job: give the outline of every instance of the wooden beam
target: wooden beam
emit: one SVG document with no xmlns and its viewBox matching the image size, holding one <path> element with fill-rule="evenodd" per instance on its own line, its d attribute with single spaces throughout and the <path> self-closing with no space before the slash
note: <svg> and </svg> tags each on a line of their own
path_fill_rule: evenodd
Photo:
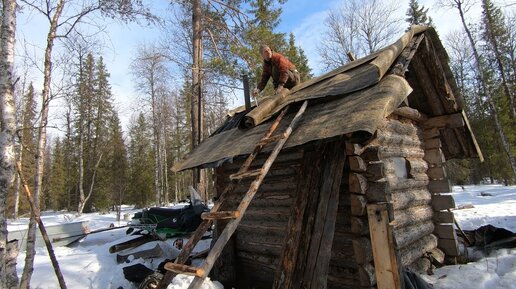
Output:
<svg viewBox="0 0 516 289">
<path fill-rule="evenodd" d="M 371 241 L 366 237 L 361 237 L 352 240 L 354 254 L 355 260 L 357 264 L 367 264 L 373 260 L 373 255 Z"/>
<path fill-rule="evenodd" d="M 354 172 L 358 172 L 361 173 L 366 171 L 367 169 L 367 165 L 366 163 L 361 157 L 357 156 L 350 156 L 348 158 L 350 170 Z"/>
<path fill-rule="evenodd" d="M 363 160 L 370 162 L 375 161 L 379 161 L 380 159 L 379 147 L 377 146 L 368 146 L 370 147 L 366 147 L 360 156 L 361 156 Z"/>
<path fill-rule="evenodd" d="M 429 149 L 425 150 L 425 154 L 423 159 L 429 163 L 430 164 L 436 166 L 442 166 L 445 162 L 444 154 L 442 153 L 441 149 L 435 148 L 437 149 Z"/>
<path fill-rule="evenodd" d="M 367 180 L 371 182 L 380 180 L 384 178 L 385 176 L 385 166 L 383 162 L 372 162 L 374 163 L 370 163 L 367 167 L 367 170 L 364 175 L 366 176 Z"/>
<path fill-rule="evenodd" d="M 447 211 L 440 211 L 438 212 L 434 212 L 433 218 L 434 222 L 438 224 L 441 223 L 453 223 L 454 221 L 454 216 L 453 212 Z"/>
<path fill-rule="evenodd" d="M 459 253 L 458 244 L 456 240 L 448 239 L 438 239 L 438 248 L 442 250 L 447 256 L 459 256 Z"/>
<path fill-rule="evenodd" d="M 357 235 L 361 236 L 366 235 L 369 233 L 369 229 L 367 219 L 353 216 L 350 217 L 351 227 L 351 232 Z"/>
<path fill-rule="evenodd" d="M 401 284 L 394 244 L 392 230 L 389 224 L 388 210 L 386 204 L 369 204 L 367 208 L 371 240 L 377 284 L 378 289 L 401 289 Z"/>
<path fill-rule="evenodd" d="M 429 191 L 433 194 L 438 193 L 447 193 L 451 192 L 451 186 L 447 178 L 442 180 L 431 180 L 429 183 L 428 187 Z"/>
<path fill-rule="evenodd" d="M 424 143 L 425 149 L 434 149 L 441 148 L 442 146 L 441 142 L 439 138 L 429 138 L 431 139 L 426 139 Z"/>
<path fill-rule="evenodd" d="M 345 145 L 346 147 L 346 153 L 348 156 L 359 155 L 363 152 L 363 148 L 364 149 L 362 145 L 356 143 L 352 143 L 348 141 L 347 141 Z"/>
<path fill-rule="evenodd" d="M 436 138 L 440 136 L 440 134 L 439 129 L 435 128 L 431 128 L 429 129 L 425 129 L 423 132 L 423 138 L 426 139 Z"/>
<path fill-rule="evenodd" d="M 305 218 L 306 212 L 311 215 L 310 205 L 315 203 L 316 198 L 315 193 L 317 191 L 322 155 L 320 151 L 321 147 L 318 147 L 315 151 L 307 152 L 305 155 L 302 168 L 303 169 L 299 178 L 299 185 L 296 194 L 296 198 L 291 210 L 291 216 L 289 220 L 287 235 L 282 246 L 281 255 L 279 259 L 279 266 L 275 273 L 274 282 L 272 288 L 290 288 L 292 284 L 298 256 L 303 239 L 303 232 L 306 232 L 307 226 Z"/>
<path fill-rule="evenodd" d="M 446 178 L 447 176 L 444 167 L 430 167 L 429 169 L 428 167 L 427 173 L 428 177 L 432 180 L 441 180 Z"/>
<path fill-rule="evenodd" d="M 423 129 L 436 128 L 455 128 L 464 127 L 465 123 L 461 113 L 454 113 L 456 114 L 443 115 L 435 117 L 430 118 L 424 122 L 422 124 Z"/>
<path fill-rule="evenodd" d="M 367 199 L 362 195 L 354 194 L 350 194 L 350 198 L 351 214 L 355 216 L 362 216 L 366 215 L 366 211 Z"/>
<path fill-rule="evenodd" d="M 365 194 L 367 189 L 367 180 L 362 174 L 356 173 L 350 173 L 348 183 L 349 181 L 349 192 L 354 193 L 361 194 Z"/>
<path fill-rule="evenodd" d="M 446 195 L 434 194 L 436 195 L 432 195 L 432 206 L 434 210 L 435 211 L 439 211 L 453 208 L 455 207 L 455 203 L 453 197 L 450 195 Z"/>
<path fill-rule="evenodd" d="M 453 224 L 436 224 L 435 227 L 434 232 L 437 237 L 441 239 L 456 239 L 456 234 L 454 229 Z"/>
<path fill-rule="evenodd" d="M 407 106 L 403 107 L 399 107 L 394 110 L 393 113 L 394 114 L 410 119 L 417 122 L 422 122 L 427 120 L 428 118 L 426 115 L 420 112 L 416 109 L 411 108 Z"/>
</svg>

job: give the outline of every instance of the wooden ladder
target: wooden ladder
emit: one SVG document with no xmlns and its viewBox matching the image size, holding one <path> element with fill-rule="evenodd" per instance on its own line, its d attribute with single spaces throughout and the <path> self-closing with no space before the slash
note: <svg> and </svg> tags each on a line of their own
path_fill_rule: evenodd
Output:
<svg viewBox="0 0 516 289">
<path fill-rule="evenodd" d="M 166 263 L 164 267 L 167 271 L 156 288 L 161 289 L 165 289 L 172 280 L 175 275 L 179 273 L 195 276 L 192 283 L 190 284 L 189 289 L 196 289 L 200 287 L 210 272 L 216 260 L 229 240 L 236 230 L 247 208 L 254 197 L 267 173 L 307 107 L 307 101 L 305 101 L 285 131 L 277 136 L 271 136 L 279 125 L 289 107 L 284 108 L 264 135 L 256 145 L 254 149 L 237 173 L 230 175 L 230 182 L 219 197 L 218 201 L 214 205 L 209 213 L 203 213 L 202 216 L 203 221 L 192 235 L 174 262 Z M 213 220 L 220 220 L 222 219 L 230 219 L 226 226 L 211 249 L 208 255 L 200 267 L 196 267 L 184 265 L 196 245 L 204 234 L 211 226 Z M 242 179 L 255 177 L 248 190 L 235 211 L 219 211 L 219 209 L 227 197 Z M 252 162 L 266 144 L 276 142 L 275 147 L 261 168 L 254 170 L 249 170 Z"/>
</svg>

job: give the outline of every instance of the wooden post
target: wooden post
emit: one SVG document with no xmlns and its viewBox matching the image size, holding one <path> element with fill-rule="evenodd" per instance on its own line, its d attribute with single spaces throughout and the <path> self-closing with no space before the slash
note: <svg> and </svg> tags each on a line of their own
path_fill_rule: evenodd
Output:
<svg viewBox="0 0 516 289">
<path fill-rule="evenodd" d="M 401 284 L 395 252 L 392 230 L 389 223 L 388 210 L 387 204 L 383 203 L 384 204 L 369 204 L 367 207 L 371 240 L 373 252 L 374 264 L 378 289 L 401 289 Z"/>
</svg>

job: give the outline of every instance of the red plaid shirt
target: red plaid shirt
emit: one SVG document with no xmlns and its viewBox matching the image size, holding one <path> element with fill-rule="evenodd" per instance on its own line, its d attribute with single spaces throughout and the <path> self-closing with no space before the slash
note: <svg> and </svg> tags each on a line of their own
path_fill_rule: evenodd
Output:
<svg viewBox="0 0 516 289">
<path fill-rule="evenodd" d="M 260 91 L 264 89 L 270 77 L 273 76 L 274 87 L 276 88 L 279 85 L 284 86 L 288 79 L 288 70 L 295 70 L 295 65 L 290 62 L 286 57 L 281 54 L 273 52 L 270 61 L 264 61 L 263 65 L 263 69 L 261 77 L 261 80 L 257 86 Z M 273 67 L 279 71 L 279 75 L 278 79 L 275 79 L 273 73 L 272 74 Z"/>
</svg>

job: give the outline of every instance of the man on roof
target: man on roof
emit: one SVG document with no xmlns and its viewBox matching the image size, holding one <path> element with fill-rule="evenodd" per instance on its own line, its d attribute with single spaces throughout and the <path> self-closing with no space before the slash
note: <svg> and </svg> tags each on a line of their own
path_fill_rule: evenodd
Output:
<svg viewBox="0 0 516 289">
<path fill-rule="evenodd" d="M 295 66 L 286 57 L 279 53 L 273 52 L 269 46 L 265 45 L 260 45 L 260 51 L 261 55 L 264 60 L 261 80 L 257 86 L 253 91 L 253 96 L 257 97 L 260 92 L 264 89 L 270 77 L 272 76 L 274 89 L 276 94 L 281 94 L 284 89 L 290 89 L 300 83 L 300 75 Z"/>
</svg>

